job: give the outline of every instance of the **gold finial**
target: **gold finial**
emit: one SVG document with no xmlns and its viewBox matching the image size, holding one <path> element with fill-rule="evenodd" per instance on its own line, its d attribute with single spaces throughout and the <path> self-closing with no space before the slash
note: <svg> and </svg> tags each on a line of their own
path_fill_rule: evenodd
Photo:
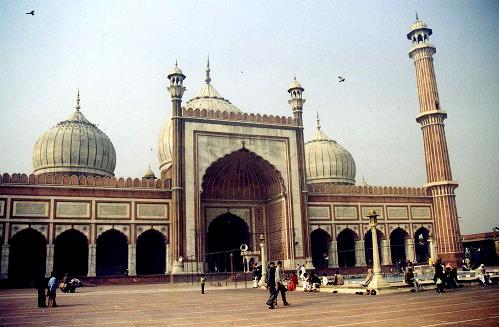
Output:
<svg viewBox="0 0 499 327">
<path fill-rule="evenodd" d="M 76 103 L 77 101 L 76 110 L 79 111 L 80 109 L 80 98 L 79 87 L 77 93 L 77 98 Z"/>
<path fill-rule="evenodd" d="M 241 143 L 243 148 L 245 148 L 245 142 L 246 144 L 245 140 L 242 140 Z"/>
<path fill-rule="evenodd" d="M 210 68 L 209 55 L 208 56 L 207 60 L 206 77 L 205 81 L 208 85 L 211 81 L 210 72 Z"/>
<path fill-rule="evenodd" d="M 319 130 L 321 129 L 320 120 L 318 112 L 317 113 L 317 119 L 316 117 L 317 125 L 317 129 Z"/>
</svg>

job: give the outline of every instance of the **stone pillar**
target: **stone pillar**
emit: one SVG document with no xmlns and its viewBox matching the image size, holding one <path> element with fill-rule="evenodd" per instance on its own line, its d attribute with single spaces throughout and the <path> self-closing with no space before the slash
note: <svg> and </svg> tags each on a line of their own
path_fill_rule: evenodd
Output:
<svg viewBox="0 0 499 327">
<path fill-rule="evenodd" d="M 128 271 L 129 276 L 135 276 L 137 275 L 136 270 L 136 244 L 129 244 L 128 247 Z"/>
<path fill-rule="evenodd" d="M 405 240 L 405 249 L 406 259 L 412 261 L 410 262 L 415 262 L 415 257 L 414 244 L 414 240 L 410 238 L 406 239 Z"/>
<path fill-rule="evenodd" d="M 362 266 L 366 266 L 365 257 L 365 253 L 364 240 L 358 240 L 356 241 L 355 242 L 355 266 L 357 267 Z"/>
<path fill-rule="evenodd" d="M 262 276 L 259 282 L 259 285 L 262 286 L 265 282 L 266 278 L 267 266 L 267 256 L 266 252 L 265 239 L 262 237 L 263 235 L 260 238 L 260 248 L 261 256 L 262 272 Z"/>
<path fill-rule="evenodd" d="M 10 249 L 10 245 L 8 244 L 3 244 L 2 247 L 1 257 L 0 268 L 0 279 L 4 279 L 8 278 L 9 257 Z"/>
<path fill-rule="evenodd" d="M 167 274 L 170 273 L 171 269 L 170 256 L 170 245 L 167 243 L 165 246 L 165 272 L 163 273 Z"/>
<path fill-rule="evenodd" d="M 381 264 L 384 265 L 390 265 L 392 264 L 391 253 L 390 240 L 381 240 L 382 251 L 382 255 Z"/>
<path fill-rule="evenodd" d="M 433 237 L 430 237 L 428 240 L 429 251 L 429 255 L 434 261 L 438 258 L 437 257 L 436 245 Z"/>
<path fill-rule="evenodd" d="M 337 242 L 338 241 L 331 241 L 330 244 L 328 256 L 329 256 L 329 268 L 335 268 L 339 267 L 338 262 Z"/>
<path fill-rule="evenodd" d="M 95 277 L 96 275 L 96 245 L 94 244 L 90 244 L 88 250 L 88 270 L 87 277 Z"/>
<path fill-rule="evenodd" d="M 45 277 L 50 277 L 53 270 L 54 250 L 54 246 L 53 244 L 49 244 L 46 248 L 46 268 Z"/>
</svg>

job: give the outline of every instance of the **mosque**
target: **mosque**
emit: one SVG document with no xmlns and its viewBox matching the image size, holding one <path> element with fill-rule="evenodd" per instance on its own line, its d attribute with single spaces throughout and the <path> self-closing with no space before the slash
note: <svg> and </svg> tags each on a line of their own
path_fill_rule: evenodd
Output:
<svg viewBox="0 0 499 327">
<path fill-rule="evenodd" d="M 443 121 L 447 116 L 439 101 L 432 57 L 436 50 L 429 39 L 433 31 L 423 22 L 418 20 L 412 24 L 407 37 L 411 42 L 409 57 L 414 60 L 420 107 L 416 120 L 422 127 L 427 176 L 427 183 L 420 187 L 369 186 L 364 182 L 356 185 L 356 164 L 352 155 L 325 132 L 317 116 L 317 129 L 310 140 L 305 142 L 303 132 L 304 89 L 295 77 L 288 90 L 292 115 L 288 117 L 242 112 L 214 88 L 208 61 L 205 83 L 194 98 L 183 102 L 185 76 L 176 63 L 168 78 L 172 110 L 160 133 L 157 149 L 161 175 L 158 179 L 149 168 L 142 178 L 118 178 L 114 176 L 116 154 L 111 140 L 82 114 L 79 92 L 75 111 L 65 120 L 48 129 L 35 143 L 33 153 L 33 174 L 4 174 L 0 176 L 0 203 L 1 277 L 21 286 L 52 271 L 90 277 L 115 275 L 180 274 L 190 271 L 220 271 L 243 270 L 243 261 L 261 261 L 260 243 L 265 242 L 265 256 L 270 260 L 282 260 L 287 269 L 302 263 L 315 268 L 360 267 L 372 264 L 372 240 L 367 213 L 373 208 L 378 214 L 378 248 L 382 265 L 391 265 L 402 259 L 425 264 L 430 257 L 440 257 L 447 262 L 456 262 L 463 256 L 454 192 L 458 184 L 452 179 Z M 244 243 L 248 246 L 246 251 L 239 250 Z"/>
</svg>

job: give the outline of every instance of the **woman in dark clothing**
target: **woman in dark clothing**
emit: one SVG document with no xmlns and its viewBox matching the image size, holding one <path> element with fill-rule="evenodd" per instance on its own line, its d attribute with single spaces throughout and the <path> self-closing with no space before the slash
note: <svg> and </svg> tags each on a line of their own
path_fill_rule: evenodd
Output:
<svg viewBox="0 0 499 327">
<path fill-rule="evenodd" d="M 444 283 L 445 278 L 443 270 L 443 266 L 441 262 L 441 259 L 438 259 L 434 265 L 435 269 L 435 274 L 433 279 L 436 283 L 436 289 L 437 293 L 443 293 Z"/>
<path fill-rule="evenodd" d="M 41 277 L 37 280 L 36 287 L 37 285 L 38 295 L 38 307 L 46 307 L 46 295 L 47 283 L 47 279 L 43 277 Z"/>
</svg>

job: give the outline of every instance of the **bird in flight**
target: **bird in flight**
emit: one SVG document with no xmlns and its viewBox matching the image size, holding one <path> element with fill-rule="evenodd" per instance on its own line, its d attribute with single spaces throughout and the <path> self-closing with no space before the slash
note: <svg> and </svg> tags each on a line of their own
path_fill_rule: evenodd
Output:
<svg viewBox="0 0 499 327">
<path fill-rule="evenodd" d="M 35 12 L 33 9 L 31 12 L 26 13 L 26 14 L 34 16 Z"/>
<path fill-rule="evenodd" d="M 338 76 L 339 80 L 339 82 L 344 82 L 345 80 L 346 79 L 341 76 Z"/>
</svg>

